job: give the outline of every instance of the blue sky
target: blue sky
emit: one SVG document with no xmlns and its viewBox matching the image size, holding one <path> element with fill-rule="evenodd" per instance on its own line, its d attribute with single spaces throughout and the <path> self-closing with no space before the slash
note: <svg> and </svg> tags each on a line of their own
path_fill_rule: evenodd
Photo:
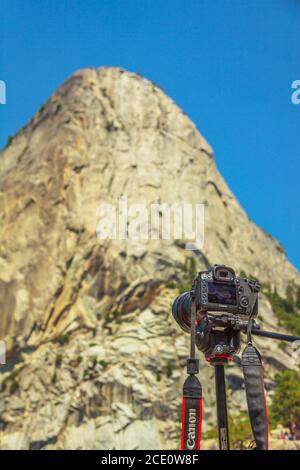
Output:
<svg viewBox="0 0 300 470">
<path fill-rule="evenodd" d="M 0 105 L 0 147 L 4 146 L 8 138 L 27 122 L 54 90 L 75 70 L 89 66 L 116 65 L 141 73 L 161 86 L 193 120 L 215 150 L 217 166 L 251 219 L 282 242 L 291 261 L 300 268 L 299 237 L 300 232 L 299 209 L 300 106 L 291 103 L 291 83 L 300 78 L 300 0 L 294 0 L 117 0 L 0 0 L 0 79 L 5 81 L 7 86 L 7 105 Z"/>
</svg>

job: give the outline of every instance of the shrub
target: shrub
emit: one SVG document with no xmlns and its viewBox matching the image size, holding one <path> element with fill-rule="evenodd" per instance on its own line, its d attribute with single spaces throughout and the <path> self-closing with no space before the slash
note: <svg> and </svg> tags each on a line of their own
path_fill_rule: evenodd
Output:
<svg viewBox="0 0 300 470">
<path fill-rule="evenodd" d="M 253 440 L 253 436 L 249 418 L 246 412 L 241 412 L 239 415 L 233 416 L 229 414 L 228 418 L 229 434 L 230 445 L 231 449 L 247 449 Z M 218 440 L 218 428 L 214 427 L 206 433 L 206 438 Z"/>
<path fill-rule="evenodd" d="M 109 362 L 108 362 L 104 360 L 99 360 L 99 365 L 101 365 L 101 366 L 104 370 L 109 366 Z"/>
<path fill-rule="evenodd" d="M 13 136 L 9 136 L 7 140 L 7 142 L 5 148 L 9 147 L 10 145 L 13 141 L 14 137 Z"/>
<path fill-rule="evenodd" d="M 173 370 L 173 366 L 171 361 L 168 361 L 166 368 L 166 376 L 167 378 L 171 378 L 172 376 Z"/>
<path fill-rule="evenodd" d="M 272 404 L 269 410 L 269 414 L 270 426 L 275 429 L 279 423 L 286 427 L 289 426 L 292 421 L 296 421 L 300 425 L 300 375 L 298 371 L 292 370 L 285 370 L 276 374 L 275 378 L 276 386 L 272 399 Z"/>
<path fill-rule="evenodd" d="M 61 366 L 63 357 L 62 354 L 57 354 L 55 361 L 55 367 L 59 367 Z"/>
<path fill-rule="evenodd" d="M 178 285 L 179 292 L 182 293 L 192 290 L 191 289 L 193 281 L 197 275 L 198 270 L 197 269 L 197 264 L 195 259 L 193 258 L 187 258 L 185 264 L 183 268 L 184 274 L 184 281 L 182 284 Z"/>
<path fill-rule="evenodd" d="M 111 323 L 114 321 L 119 322 L 122 316 L 121 312 L 118 311 L 118 310 L 115 310 L 108 312 L 104 320 L 103 326 L 106 327 Z"/>
<path fill-rule="evenodd" d="M 269 287 L 264 291 L 270 302 L 274 312 L 278 317 L 281 324 L 289 329 L 293 333 L 296 335 L 300 335 L 300 313 L 298 308 L 300 294 L 299 293 L 299 287 L 288 286 L 286 293 L 286 297 L 284 298 L 279 295 L 276 289 L 272 292 Z"/>
<path fill-rule="evenodd" d="M 70 337 L 68 333 L 61 335 L 58 337 L 57 336 L 56 342 L 57 342 L 62 346 L 69 343 Z"/>
<path fill-rule="evenodd" d="M 11 383 L 10 388 L 10 393 L 12 394 L 16 392 L 19 388 L 19 386 L 18 382 L 15 381 L 15 380 Z"/>
</svg>

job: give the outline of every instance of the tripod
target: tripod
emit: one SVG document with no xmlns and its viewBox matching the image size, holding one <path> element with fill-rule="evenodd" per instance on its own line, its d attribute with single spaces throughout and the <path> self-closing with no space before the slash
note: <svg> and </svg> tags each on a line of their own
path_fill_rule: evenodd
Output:
<svg viewBox="0 0 300 470">
<path fill-rule="evenodd" d="M 225 376 L 225 366 L 232 360 L 235 353 L 239 350 L 240 344 L 240 333 L 241 332 L 226 328 L 222 330 L 212 330 L 209 334 L 209 348 L 205 354 L 206 359 L 214 367 L 215 377 L 216 408 L 217 414 L 217 422 L 219 442 L 219 450 L 230 450 L 228 420 Z M 198 345 L 201 349 L 201 344 L 198 340 Z"/>
<path fill-rule="evenodd" d="M 230 355 L 215 354 L 215 356 L 206 356 L 206 357 L 214 367 L 215 373 L 216 406 L 217 412 L 217 419 L 219 443 L 219 450 L 230 450 L 228 422 L 227 403 L 226 393 L 225 374 L 225 367 L 232 358 Z M 300 339 L 300 337 L 278 333 L 260 330 L 257 324 L 254 326 L 251 334 L 284 341 L 292 342 Z"/>
<path fill-rule="evenodd" d="M 213 364 L 215 371 L 215 382 L 216 398 L 217 418 L 219 445 L 219 450 L 230 450 L 229 437 L 228 421 L 227 406 L 226 391 L 225 378 L 225 364 L 219 361 Z"/>
<path fill-rule="evenodd" d="M 247 333 L 247 339 L 248 343 L 242 355 L 242 364 L 249 415 L 257 450 L 266 450 L 268 446 L 268 428 L 267 411 L 264 391 L 262 363 L 259 352 L 252 344 L 251 334 L 273 339 L 292 342 L 300 339 L 300 337 L 261 330 L 259 326 L 252 320 L 249 335 L 249 323 L 233 317 L 208 315 L 197 324 L 195 306 L 192 305 L 191 318 L 191 353 L 187 363 L 187 371 L 189 375 L 183 387 L 183 400 L 184 410 L 182 422 L 182 449 L 200 449 L 201 426 L 202 416 L 202 392 L 201 385 L 196 375 L 199 371 L 199 364 L 195 356 L 195 345 L 205 354 L 205 358 L 214 367 L 215 377 L 216 404 L 219 445 L 220 450 L 230 450 L 225 375 L 225 367 L 233 358 L 240 348 L 240 332 Z M 194 421 L 189 418 L 195 417 Z M 198 448 L 195 442 L 199 443 Z"/>
</svg>

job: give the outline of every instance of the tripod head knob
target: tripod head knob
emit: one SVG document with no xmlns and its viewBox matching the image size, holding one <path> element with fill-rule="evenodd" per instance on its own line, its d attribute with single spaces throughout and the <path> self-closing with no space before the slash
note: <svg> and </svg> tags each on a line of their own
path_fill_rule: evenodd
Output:
<svg viewBox="0 0 300 470">
<path fill-rule="evenodd" d="M 222 328 L 216 328 L 215 318 L 207 315 L 198 322 L 196 329 L 196 344 L 199 350 L 203 352 L 207 360 L 211 362 L 215 359 L 224 359 L 225 361 L 232 360 L 233 356 L 238 353 L 240 346 L 240 330 L 234 330 L 230 324 Z"/>
</svg>

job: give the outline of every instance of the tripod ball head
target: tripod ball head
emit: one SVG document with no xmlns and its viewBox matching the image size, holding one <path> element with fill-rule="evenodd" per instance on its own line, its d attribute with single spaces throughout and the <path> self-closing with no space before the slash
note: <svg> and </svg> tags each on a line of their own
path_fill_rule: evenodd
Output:
<svg viewBox="0 0 300 470">
<path fill-rule="evenodd" d="M 207 315 L 196 325 L 196 344 L 198 349 L 204 353 L 207 360 L 211 362 L 213 359 L 222 358 L 226 360 L 231 360 L 235 354 L 239 353 L 240 347 L 240 331 L 235 330 L 230 326 L 220 329 L 214 328 L 214 318 Z"/>
</svg>

